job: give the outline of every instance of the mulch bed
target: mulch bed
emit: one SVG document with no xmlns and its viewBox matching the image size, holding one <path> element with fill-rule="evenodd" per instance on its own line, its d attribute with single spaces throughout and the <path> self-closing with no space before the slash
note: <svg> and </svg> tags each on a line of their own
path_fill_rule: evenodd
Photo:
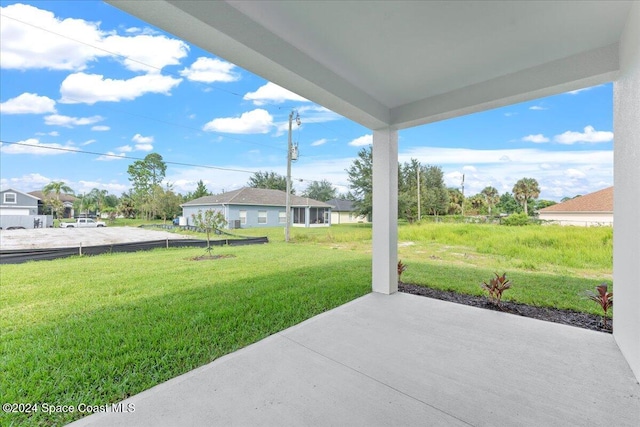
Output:
<svg viewBox="0 0 640 427">
<path fill-rule="evenodd" d="M 601 316 L 567 310 L 532 306 L 524 304 L 507 301 L 502 301 L 500 308 L 484 297 L 461 294 L 451 291 L 447 291 L 439 290 L 420 285 L 411 284 L 400 282 L 397 289 L 402 292 L 476 307 L 509 313 L 532 318 L 608 333 L 612 333 L 612 322 L 610 318 L 607 323 L 607 328 L 604 328 Z"/>
</svg>

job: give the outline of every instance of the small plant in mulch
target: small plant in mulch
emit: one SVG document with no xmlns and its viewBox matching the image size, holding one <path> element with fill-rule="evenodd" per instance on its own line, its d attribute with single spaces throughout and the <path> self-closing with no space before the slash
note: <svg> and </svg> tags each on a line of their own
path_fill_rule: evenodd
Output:
<svg viewBox="0 0 640 427">
<path fill-rule="evenodd" d="M 203 212 L 202 210 L 198 210 L 197 214 L 192 214 L 193 221 L 198 230 L 205 231 L 207 238 L 207 246 L 205 250 L 209 257 L 211 258 L 213 249 L 210 242 L 210 237 L 211 233 L 224 227 L 227 223 L 222 212 L 210 209 Z"/>
<path fill-rule="evenodd" d="M 403 264 L 401 260 L 399 260 L 397 265 L 398 281 L 399 282 L 401 282 L 401 278 L 402 274 L 407 268 L 406 264 Z"/>
<path fill-rule="evenodd" d="M 501 276 L 494 272 L 495 277 L 489 280 L 489 284 L 483 281 L 481 287 L 488 292 L 489 296 L 489 300 L 498 307 L 501 307 L 501 300 L 503 292 L 511 287 L 511 281 L 506 278 L 506 273 L 503 273 Z"/>
<path fill-rule="evenodd" d="M 604 329 L 608 328 L 607 319 L 607 315 L 609 308 L 611 308 L 613 304 L 613 293 L 608 291 L 608 287 L 606 283 L 602 283 L 602 284 L 596 287 L 596 292 L 590 292 L 587 294 L 588 298 L 595 302 L 599 304 L 603 311 L 603 315 L 602 319 Z"/>
</svg>

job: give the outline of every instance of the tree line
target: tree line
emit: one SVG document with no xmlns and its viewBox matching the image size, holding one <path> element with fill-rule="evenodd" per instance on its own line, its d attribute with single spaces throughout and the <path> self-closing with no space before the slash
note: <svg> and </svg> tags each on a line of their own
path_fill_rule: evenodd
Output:
<svg viewBox="0 0 640 427">
<path fill-rule="evenodd" d="M 44 186 L 43 191 L 45 198 L 44 203 L 48 210 L 58 218 L 63 217 L 64 207 L 61 196 L 66 194 L 75 195 L 74 210 L 80 214 L 93 214 L 111 217 L 139 218 L 147 220 L 156 219 L 172 219 L 182 214 L 181 204 L 201 197 L 212 195 L 202 180 L 198 181 L 195 190 L 183 195 L 177 192 L 171 183 L 162 184 L 166 176 L 167 164 L 159 153 L 151 153 L 142 160 L 135 161 L 127 167 L 128 178 L 131 183 L 131 188 L 119 197 L 102 190 L 95 188 L 86 193 L 77 193 L 62 181 L 54 181 Z M 247 181 L 247 187 L 286 190 L 286 177 L 271 171 L 257 171 Z M 311 182 L 303 192 L 301 196 L 323 201 L 338 197 L 337 189 L 327 180 Z"/>
<path fill-rule="evenodd" d="M 425 216 L 452 215 L 493 215 L 517 213 L 523 212 L 530 216 L 540 209 L 555 204 L 555 202 L 546 200 L 538 200 L 540 190 L 538 182 L 532 178 L 522 178 L 516 182 L 511 192 L 506 192 L 501 195 L 495 187 L 487 186 L 479 193 L 466 198 L 460 189 L 445 186 L 443 171 L 439 166 L 422 165 L 416 158 L 402 164 L 398 163 L 398 217 L 411 223 Z M 372 172 L 373 166 L 372 147 L 360 149 L 358 156 L 347 170 L 350 191 L 347 195 L 353 199 L 359 214 L 371 217 L 372 211 Z"/>
<path fill-rule="evenodd" d="M 523 178 L 516 182 L 511 192 L 500 194 L 496 188 L 488 185 L 479 193 L 466 198 L 460 189 L 446 186 L 442 169 L 438 166 L 421 164 L 418 160 L 413 159 L 403 164 L 398 163 L 398 217 L 409 222 L 417 221 L 426 216 L 451 215 L 497 215 L 523 212 L 532 216 L 537 210 L 556 203 L 548 200 L 538 200 L 540 190 L 538 182 L 532 178 Z M 119 197 L 96 188 L 87 193 L 77 194 L 73 209 L 81 213 L 105 214 L 111 217 L 121 216 L 126 218 L 157 219 L 172 219 L 181 214 L 181 204 L 210 194 L 203 181 L 199 180 L 195 190 L 184 195 L 176 192 L 172 185 L 164 182 L 167 166 L 160 154 L 151 152 L 144 159 L 133 162 L 126 170 L 132 187 Z M 325 202 L 336 197 L 353 201 L 358 214 L 372 218 L 372 179 L 373 159 L 371 146 L 360 150 L 357 157 L 346 171 L 350 190 L 345 194 L 339 194 L 336 188 L 327 180 L 311 181 L 302 192 L 301 196 Z M 54 181 L 44 187 L 45 205 L 60 218 L 64 209 L 60 195 L 75 193 L 64 182 Z M 247 181 L 247 187 L 271 189 L 286 191 L 286 177 L 271 171 L 257 171 Z"/>
</svg>

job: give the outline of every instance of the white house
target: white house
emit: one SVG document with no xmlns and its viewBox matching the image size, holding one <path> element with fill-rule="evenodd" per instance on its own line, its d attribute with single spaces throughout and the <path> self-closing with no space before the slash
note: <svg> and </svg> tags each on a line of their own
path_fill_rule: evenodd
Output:
<svg viewBox="0 0 640 427">
<path fill-rule="evenodd" d="M 331 217 L 331 223 L 335 225 L 340 224 L 367 223 L 369 222 L 368 218 L 363 215 L 359 215 L 353 201 L 342 199 L 332 199 L 325 202 L 332 206 Z"/>
</svg>

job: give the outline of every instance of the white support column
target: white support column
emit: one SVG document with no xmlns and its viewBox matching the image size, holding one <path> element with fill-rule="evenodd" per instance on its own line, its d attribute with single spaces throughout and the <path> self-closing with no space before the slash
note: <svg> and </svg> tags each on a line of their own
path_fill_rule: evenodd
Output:
<svg viewBox="0 0 640 427">
<path fill-rule="evenodd" d="M 633 5 L 620 42 L 620 76 L 614 84 L 614 133 L 615 137 L 614 156 L 614 257 L 613 269 L 614 317 L 614 338 L 638 380 L 640 379 L 640 186 L 640 2 Z"/>
<path fill-rule="evenodd" d="M 373 131 L 373 212 L 372 216 L 373 224 L 372 291 L 386 294 L 391 294 L 397 292 L 397 215 L 398 193 L 398 135 L 397 130 L 388 128 Z"/>
</svg>

